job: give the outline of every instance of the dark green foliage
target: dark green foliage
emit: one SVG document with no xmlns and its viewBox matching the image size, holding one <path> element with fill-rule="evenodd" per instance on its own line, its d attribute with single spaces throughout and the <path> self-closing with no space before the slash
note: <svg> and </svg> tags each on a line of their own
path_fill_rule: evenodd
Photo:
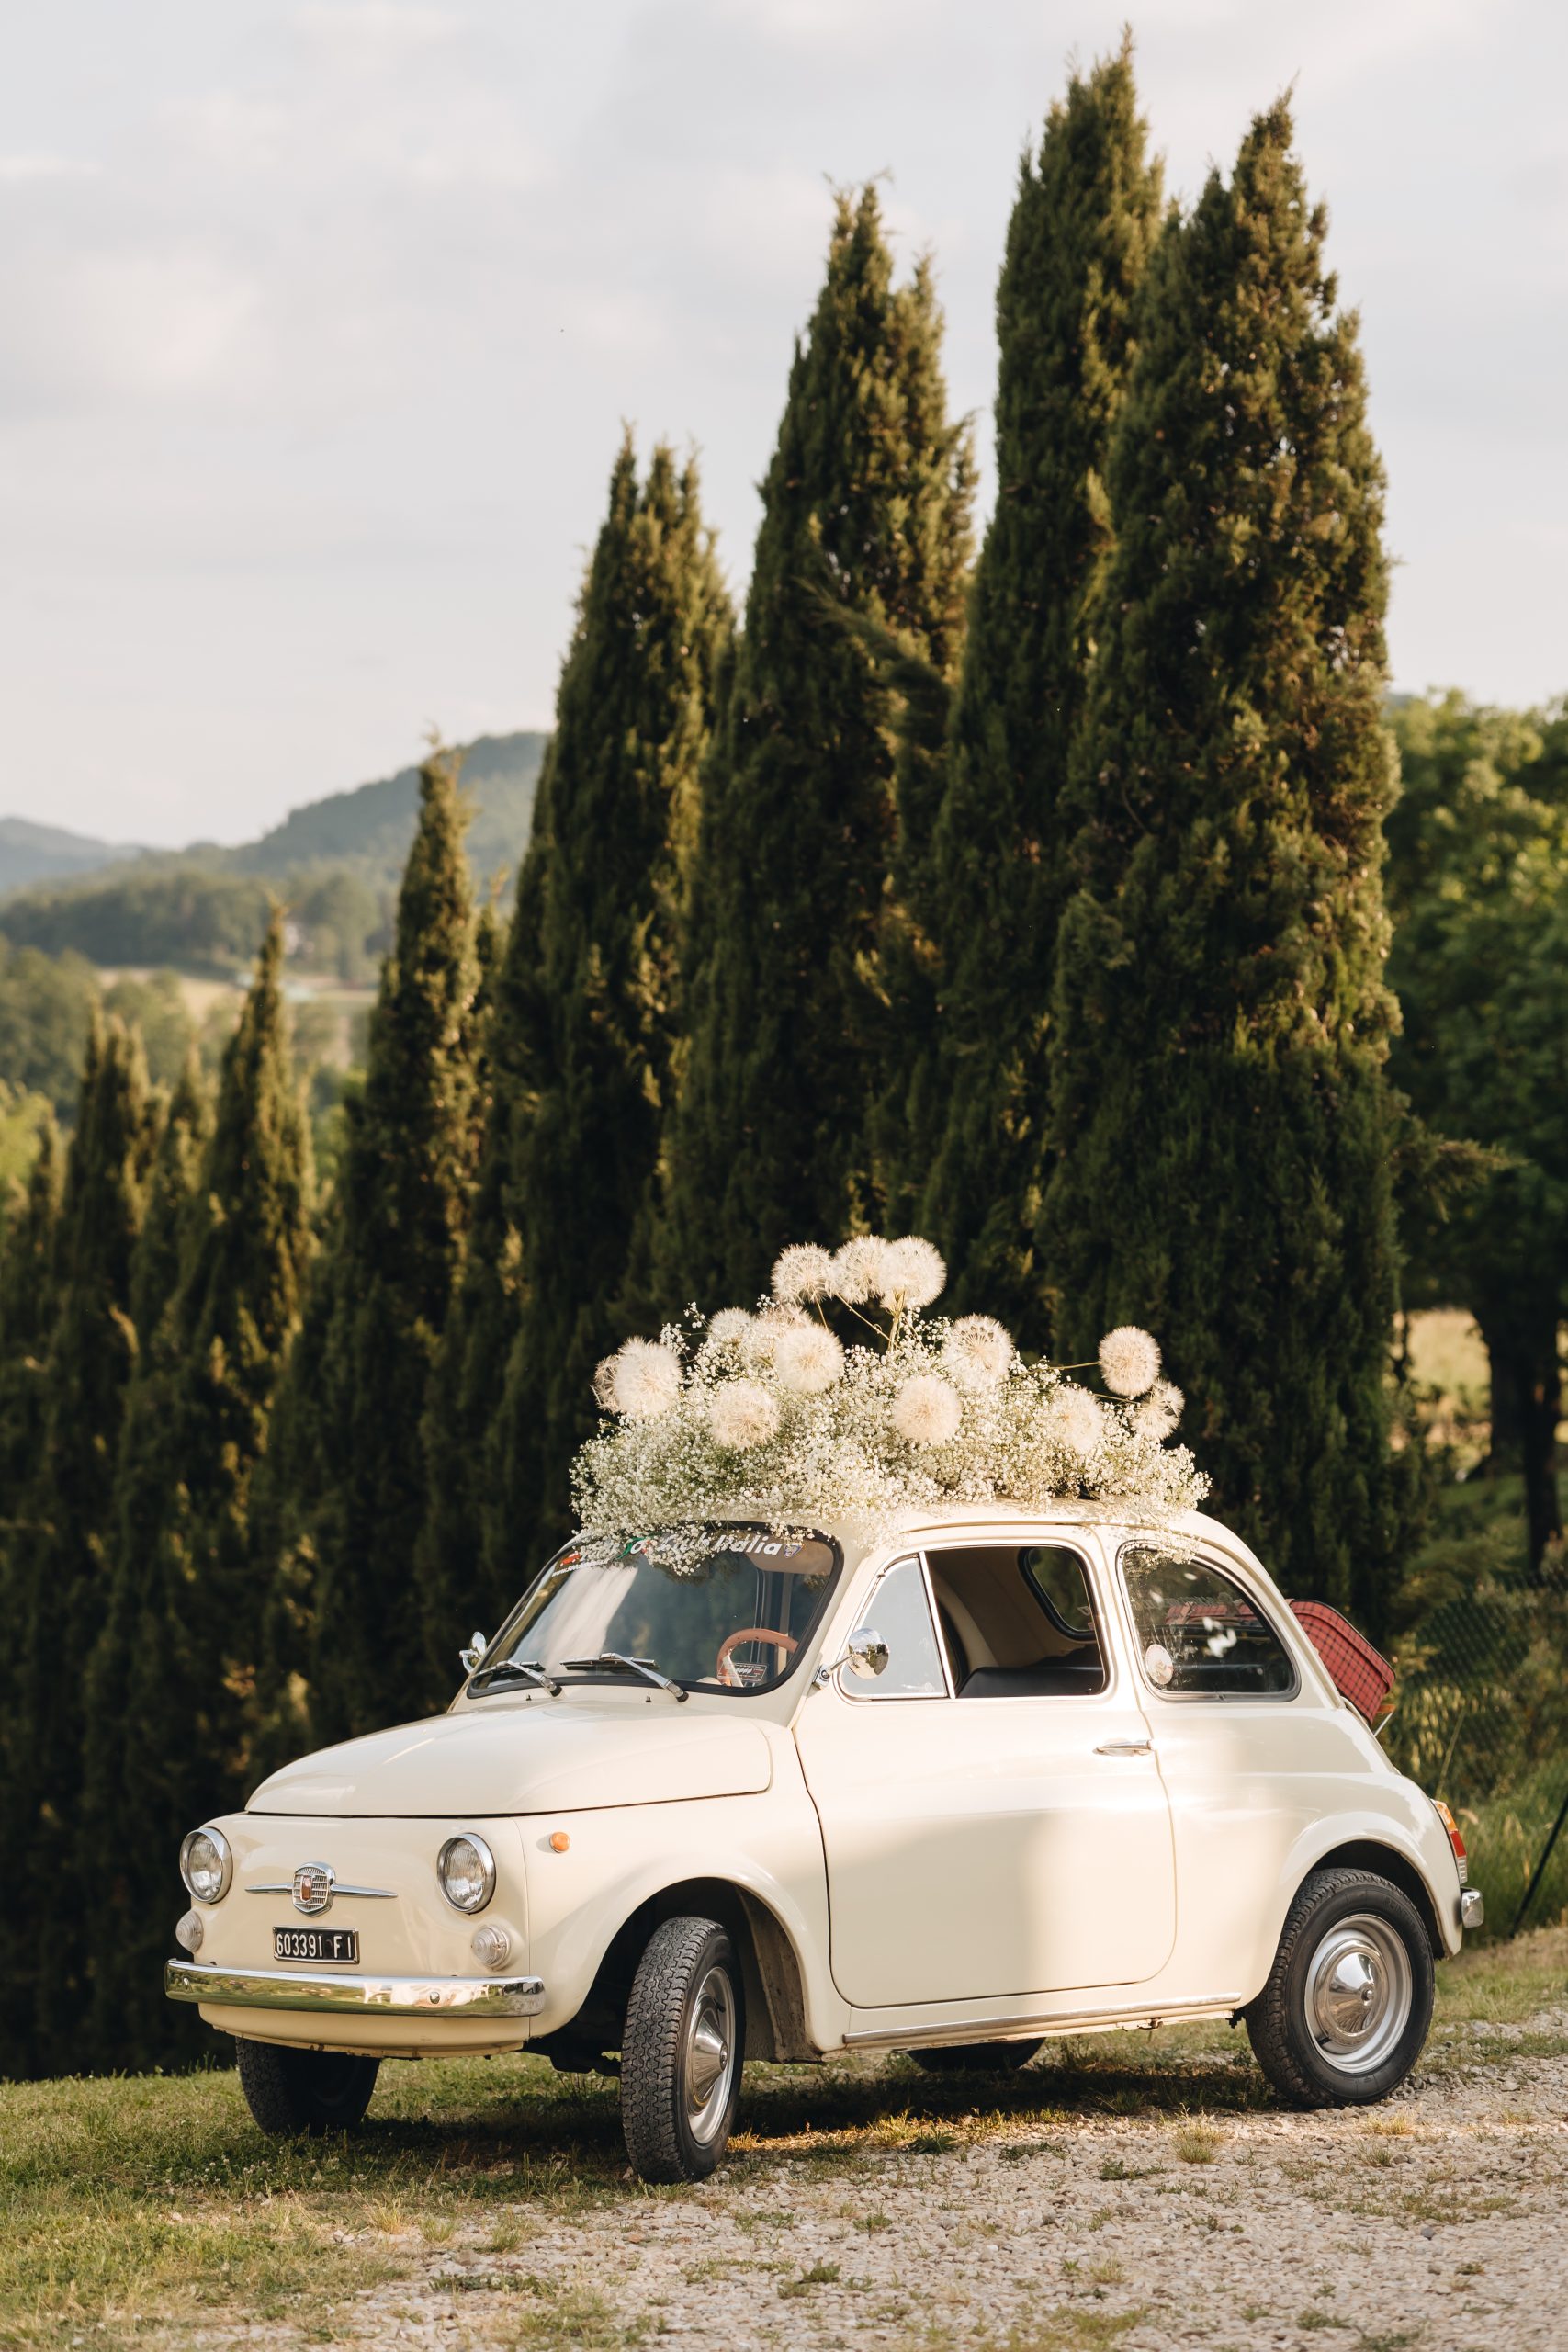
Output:
<svg viewBox="0 0 1568 2352">
<path fill-rule="evenodd" d="M 997 503 L 976 572 L 960 685 L 954 701 L 947 784 L 929 854 L 901 884 L 933 961 L 939 1020 L 916 1060 L 903 1112 L 906 1150 L 887 1179 L 893 1221 L 931 1235 L 951 1259 L 953 1306 L 999 1315 L 1031 1349 L 1048 1338 L 1033 1260 L 1046 1081 L 1044 1037 L 1057 920 L 1070 883 L 1058 805 L 1088 672 L 1090 594 L 1109 545 L 1106 458 L 1133 349 L 1133 304 L 1158 222 L 1160 169 L 1145 158 L 1146 129 L 1136 109 L 1130 42 L 1081 79 L 1050 112 L 1037 162 L 1024 159 L 998 294 Z"/>
<path fill-rule="evenodd" d="M 671 1083 L 682 931 L 701 771 L 715 723 L 718 672 L 733 623 L 701 511 L 695 471 L 658 447 L 640 489 L 629 438 L 612 469 L 607 512 L 588 570 L 559 688 L 557 729 L 547 761 L 488 1040 L 493 1097 L 459 1295 L 432 1396 L 428 1445 L 440 1464 L 425 1544 L 425 1598 L 432 1698 L 451 1689 L 455 1646 L 477 1622 L 491 1627 L 568 1520 L 567 1467 L 592 1416 L 592 1370 L 614 1342 L 631 1235 L 651 1177 Z"/>
<path fill-rule="evenodd" d="M 1530 1565 L 1563 1530 L 1554 1454 L 1562 1396 L 1557 1327 L 1568 1308 L 1568 789 L 1565 721 L 1475 707 L 1455 695 L 1404 705 L 1394 716 L 1404 785 L 1389 823 L 1389 897 L 1397 923 L 1389 969 L 1404 1014 L 1391 1067 L 1417 1115 L 1439 1134 L 1467 1136 L 1506 1156 L 1506 1163 L 1442 1214 L 1409 1219 L 1414 1295 L 1423 1303 L 1463 1305 L 1476 1317 L 1489 1351 L 1492 1395 L 1492 1467 L 1523 1473 Z"/>
<path fill-rule="evenodd" d="M 103 1638 L 90 1663 L 96 1737 L 82 1836 L 88 1851 L 115 1859 L 114 1874 L 95 1898 L 99 1935 L 91 2014 L 83 2026 L 96 2049 L 141 2063 L 197 2049 L 199 2039 L 161 1997 L 160 1966 L 182 1897 L 174 1864 L 184 1831 L 242 1802 L 252 1781 L 255 1668 L 265 1589 L 251 1528 L 254 1473 L 267 1448 L 276 1387 L 296 1325 L 310 1246 L 311 1179 L 308 1133 L 290 1072 L 280 981 L 282 924 L 274 918 L 239 1026 L 224 1056 L 211 1139 L 183 1225 L 178 1277 L 131 1391 L 116 1487 L 115 1571 Z"/>
<path fill-rule="evenodd" d="M 824 286 L 805 343 L 796 349 L 777 447 L 762 487 L 763 515 L 725 729 L 707 779 L 693 886 L 687 1060 L 668 1147 L 669 1188 L 659 1249 L 663 1302 L 745 1300 L 755 1295 L 779 1246 L 794 1238 L 839 1235 L 876 1214 L 870 1129 L 885 1024 L 873 981 L 896 831 L 896 729 L 882 659 L 862 619 L 944 679 L 953 672 L 963 628 L 971 486 L 966 430 L 949 421 L 940 362 L 941 317 L 928 265 L 897 288 L 874 188 L 839 200 Z"/>
<path fill-rule="evenodd" d="M 75 1115 L 84 1053 L 98 997 L 97 978 L 90 964 L 75 954 L 53 956 L 30 946 L 15 946 L 0 936 L 0 1075 L 10 1086 L 46 1097 L 62 1120 Z"/>
<path fill-rule="evenodd" d="M 326 1298 L 309 1324 L 310 1354 L 299 1353 L 299 1374 L 310 1400 L 314 1461 L 301 1497 L 300 1527 L 314 1557 L 310 1709 L 318 1738 L 332 1739 L 420 1712 L 423 1680 L 415 1558 L 428 1498 L 421 1428 L 468 1216 L 477 1137 L 474 921 L 455 762 L 435 755 L 423 769 L 420 821 L 400 895 L 395 942 L 373 1015 L 364 1090 L 347 1101 L 348 1124 L 322 1272 Z"/>
<path fill-rule="evenodd" d="M 167 873 L 153 865 L 30 891 L 6 902 L 4 925 L 14 942 L 55 955 L 72 951 L 102 965 L 177 965 L 183 968 L 227 973 L 244 963 L 267 916 L 268 895 L 261 881 L 185 867 Z"/>
<path fill-rule="evenodd" d="M 518 1588 L 527 1566 L 569 1532 L 569 1463 L 596 1417 L 592 1392 L 593 1367 L 620 1337 L 615 1313 L 633 1226 L 651 1178 L 670 1096 L 678 1012 L 678 966 L 702 770 L 716 721 L 717 677 L 733 619 L 700 510 L 696 473 L 658 447 L 639 495 L 629 443 L 613 473 L 609 508 L 584 587 L 577 634 L 565 664 L 528 864 L 539 869 L 536 926 L 515 930 L 520 965 L 508 1001 L 514 1057 L 507 1203 L 523 1282 L 504 1396 L 490 1436 L 487 1560 Z M 531 872 L 522 900 L 534 905 Z"/>
<path fill-rule="evenodd" d="M 1133 1319 L 1158 1331 L 1190 1403 L 1185 1425 L 1225 1518 L 1256 1543 L 1288 1590 L 1326 1596 L 1378 1624 L 1393 1531 L 1384 1377 L 1396 1276 L 1392 1210 L 1381 825 L 1393 791 L 1383 695 L 1382 475 L 1368 431 L 1355 321 L 1337 313 L 1321 255 L 1325 220 L 1307 204 L 1282 102 L 1254 123 L 1229 185 L 1213 175 L 1189 223 L 1162 236 L 1145 282 L 1134 372 L 1112 446 L 1110 485 L 1118 541 L 1097 617 L 1100 639 L 1086 723 L 1070 772 L 1079 891 L 1063 919 L 1051 1059 L 1053 1169 L 1041 1232 L 1062 1357 L 1087 1357 L 1106 1327 Z"/>
<path fill-rule="evenodd" d="M 33 1699 L 24 1635 L 31 1607 L 35 1547 L 38 1536 L 36 1476 L 50 1408 L 49 1342 L 56 1313 L 55 1274 L 62 1193 L 62 1158 L 57 1129 L 46 1123 L 26 1190 L 13 1189 L 0 1234 L 0 1623 L 6 1631 L 0 1651 L 0 1864 L 19 1899 L 0 1907 L 0 2075 L 28 2064 L 33 2049 L 34 1941 L 28 1932 L 20 1896 L 30 1867 L 37 1793 L 28 1754 Z"/>
<path fill-rule="evenodd" d="M 7 1640 L 14 1653 L 14 1721 L 0 1838 L 0 1868 L 10 1889 L 3 1973 L 10 2029 L 0 2071 L 53 2072 L 73 2064 L 73 2027 L 82 2008 L 85 1956 L 80 1937 L 62 1951 L 47 1941 L 82 1806 L 85 1665 L 102 1622 L 108 1589 L 113 1481 L 126 1398 L 137 1359 L 137 1337 L 130 1317 L 133 1259 L 141 1225 L 152 1134 L 144 1069 L 137 1043 L 117 1023 L 90 1035 L 54 1253 L 51 1318 L 40 1337 L 47 1383 L 36 1452 L 17 1482 L 25 1519 L 8 1545 Z"/>
</svg>

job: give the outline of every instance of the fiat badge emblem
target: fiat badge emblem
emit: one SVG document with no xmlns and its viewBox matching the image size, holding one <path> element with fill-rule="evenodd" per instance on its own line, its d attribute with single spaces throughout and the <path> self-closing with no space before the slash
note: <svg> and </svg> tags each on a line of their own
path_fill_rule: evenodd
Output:
<svg viewBox="0 0 1568 2352">
<path fill-rule="evenodd" d="M 334 1872 L 329 1864 L 309 1863 L 298 1867 L 293 1875 L 292 1898 L 294 1906 L 301 1913 L 311 1916 L 323 1912 L 332 1903 L 334 1885 Z"/>
</svg>

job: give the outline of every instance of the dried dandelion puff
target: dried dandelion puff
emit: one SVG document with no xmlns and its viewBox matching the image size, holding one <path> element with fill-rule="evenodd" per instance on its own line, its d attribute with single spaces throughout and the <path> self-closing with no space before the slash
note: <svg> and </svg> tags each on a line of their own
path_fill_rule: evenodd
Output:
<svg viewBox="0 0 1568 2352">
<path fill-rule="evenodd" d="M 1161 1357 L 1158 1344 L 1149 1333 L 1135 1326 L 1122 1326 L 1106 1334 L 1100 1344 L 1099 1363 L 1107 1387 L 1117 1395 L 1130 1397 L 1142 1396 L 1152 1387 L 1160 1372 Z"/>
<path fill-rule="evenodd" d="M 799 1307 L 768 1304 L 749 1318 L 746 1329 L 739 1335 L 739 1348 L 742 1360 L 754 1369 L 763 1370 L 773 1366 L 779 1340 L 784 1332 L 807 1327 L 807 1318 Z"/>
<path fill-rule="evenodd" d="M 775 1261 L 771 1276 L 773 1296 L 785 1306 L 819 1298 L 833 1291 L 835 1276 L 834 1254 L 816 1244 L 796 1244 L 786 1247 Z"/>
<path fill-rule="evenodd" d="M 774 1398 L 759 1383 L 737 1379 L 723 1385 L 716 1392 L 708 1412 L 708 1430 L 715 1442 L 727 1452 L 744 1452 L 766 1443 L 777 1433 L 780 1414 Z"/>
<path fill-rule="evenodd" d="M 857 1306 L 880 1295 L 883 1261 L 889 1245 L 880 1237 L 862 1235 L 842 1245 L 832 1256 L 832 1295 L 847 1305 Z"/>
<path fill-rule="evenodd" d="M 916 1310 L 929 1306 L 939 1295 L 945 1283 L 947 1271 L 944 1260 L 932 1244 L 918 1237 L 909 1237 L 886 1244 L 880 1274 L 879 1295 L 886 1306 Z"/>
<path fill-rule="evenodd" d="M 599 1366 L 594 1382 L 594 1393 L 603 1407 L 628 1419 L 648 1420 L 661 1417 L 676 1404 L 681 1394 L 682 1366 L 673 1350 L 662 1343 L 631 1339 Z"/>
<path fill-rule="evenodd" d="M 844 1350 L 835 1335 L 820 1325 L 809 1322 L 780 1331 L 774 1346 L 773 1365 L 778 1380 L 784 1387 L 802 1395 L 818 1395 L 842 1377 L 844 1366 Z"/>
<path fill-rule="evenodd" d="M 949 1442 L 957 1433 L 963 1413 L 958 1395 L 948 1382 L 937 1374 L 916 1374 L 901 1384 L 893 1401 L 892 1419 L 899 1434 L 913 1445 L 934 1446 Z"/>
<path fill-rule="evenodd" d="M 1160 1444 L 1173 1433 L 1179 1420 L 1184 1405 L 1183 1394 L 1171 1381 L 1157 1379 L 1147 1394 L 1131 1407 L 1127 1419 L 1138 1436 Z"/>
<path fill-rule="evenodd" d="M 1105 1410 L 1097 1398 L 1081 1389 L 1074 1387 L 1061 1391 L 1054 1409 L 1056 1426 L 1069 1453 L 1081 1461 L 1088 1461 L 1097 1453 L 1106 1433 L 1107 1419 Z"/>
<path fill-rule="evenodd" d="M 754 1318 L 747 1309 L 727 1306 L 715 1313 L 707 1325 L 705 1346 L 712 1351 L 728 1351 L 742 1349 Z"/>
<path fill-rule="evenodd" d="M 945 1373 L 963 1388 L 976 1390 L 994 1386 L 1005 1377 L 1014 1360 L 1015 1349 L 1010 1336 L 1000 1323 L 987 1316 L 973 1315 L 957 1319 L 948 1329 L 942 1342 L 942 1358 Z"/>
</svg>

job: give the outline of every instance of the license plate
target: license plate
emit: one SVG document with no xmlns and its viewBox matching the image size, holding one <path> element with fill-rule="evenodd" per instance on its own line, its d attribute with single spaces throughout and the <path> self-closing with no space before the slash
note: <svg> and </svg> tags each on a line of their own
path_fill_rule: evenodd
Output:
<svg viewBox="0 0 1568 2352">
<path fill-rule="evenodd" d="M 354 1963 L 359 1959 L 356 1929 L 277 1927 L 274 1928 L 274 1956 L 277 1961 L 325 1963 Z"/>
</svg>

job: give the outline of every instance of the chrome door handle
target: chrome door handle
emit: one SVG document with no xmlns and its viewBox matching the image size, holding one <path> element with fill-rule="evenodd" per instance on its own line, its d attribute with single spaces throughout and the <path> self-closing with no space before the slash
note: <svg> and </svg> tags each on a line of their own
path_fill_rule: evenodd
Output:
<svg viewBox="0 0 1568 2352">
<path fill-rule="evenodd" d="M 1094 1752 L 1099 1755 L 1134 1757 L 1152 1754 L 1152 1743 L 1147 1740 L 1119 1739 L 1110 1741 L 1097 1746 Z"/>
</svg>

